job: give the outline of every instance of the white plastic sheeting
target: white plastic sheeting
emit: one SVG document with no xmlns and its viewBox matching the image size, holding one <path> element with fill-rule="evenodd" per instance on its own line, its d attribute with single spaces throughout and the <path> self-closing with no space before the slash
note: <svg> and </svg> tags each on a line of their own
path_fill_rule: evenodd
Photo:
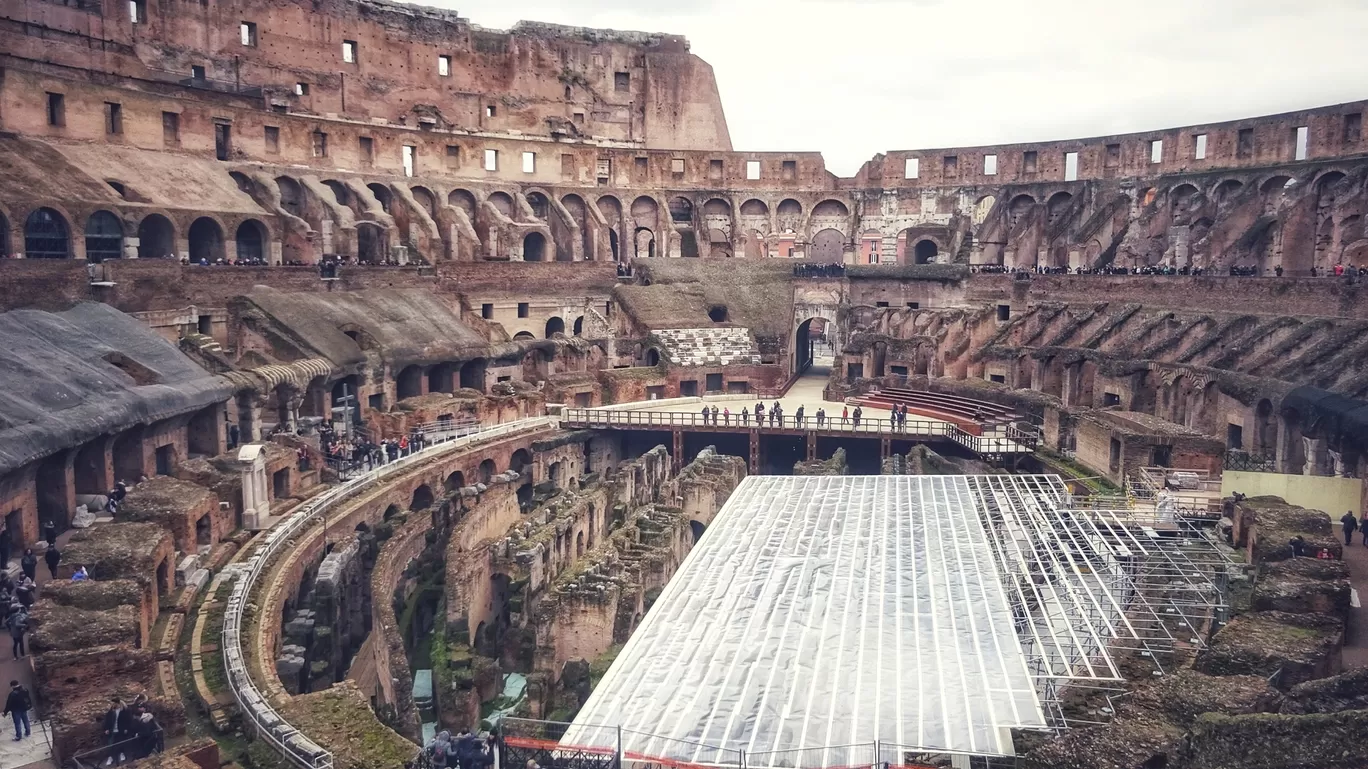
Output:
<svg viewBox="0 0 1368 769">
<path fill-rule="evenodd" d="M 742 483 L 685 561 L 581 711 L 562 744 L 615 746 L 620 733 L 625 752 L 703 763 L 732 763 L 743 749 L 749 766 L 831 766 L 868 764 L 871 744 L 985 755 L 1011 755 L 1010 727 L 1043 728 L 1045 724 L 985 529 L 986 516 L 966 476 L 864 476 L 812 477 L 751 476 Z M 775 753 L 806 748 L 800 759 Z"/>
</svg>

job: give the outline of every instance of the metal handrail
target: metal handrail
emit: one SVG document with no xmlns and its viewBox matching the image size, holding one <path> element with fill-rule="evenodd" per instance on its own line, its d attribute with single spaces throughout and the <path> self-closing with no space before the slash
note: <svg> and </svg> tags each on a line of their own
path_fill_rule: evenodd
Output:
<svg viewBox="0 0 1368 769">
<path fill-rule="evenodd" d="M 555 422 L 547 417 L 534 417 L 495 426 L 429 446 L 418 452 L 384 465 L 335 487 L 309 501 L 268 531 L 262 544 L 245 562 L 245 571 L 234 584 L 225 610 L 222 640 L 225 667 L 230 690 L 240 711 L 256 725 L 258 733 L 294 764 L 305 769 L 332 769 L 334 756 L 284 719 L 255 684 L 247 667 L 242 635 L 243 615 L 255 583 L 277 552 L 287 545 L 293 545 L 295 536 L 315 520 L 324 517 L 331 506 L 419 463 L 456 449 L 495 439 L 551 427 Z"/>
<path fill-rule="evenodd" d="M 720 411 L 715 422 L 711 414 L 705 419 L 702 413 L 643 410 L 618 410 L 583 408 L 566 408 L 561 413 L 562 421 L 596 427 L 625 426 L 756 429 L 761 431 L 787 429 L 846 432 L 855 434 L 897 437 L 938 437 L 950 439 L 980 454 L 1026 453 L 1036 445 L 1038 438 L 1010 426 L 1004 431 L 1005 435 L 974 435 L 951 423 L 932 420 L 912 420 L 899 424 L 888 418 L 861 418 L 857 423 L 853 417 L 827 416 L 820 424 L 815 416 L 805 414 L 801 421 L 795 415 L 785 414 L 775 421 L 767 413 L 762 421 L 757 421 L 753 414 L 731 414 L 724 416 Z"/>
</svg>

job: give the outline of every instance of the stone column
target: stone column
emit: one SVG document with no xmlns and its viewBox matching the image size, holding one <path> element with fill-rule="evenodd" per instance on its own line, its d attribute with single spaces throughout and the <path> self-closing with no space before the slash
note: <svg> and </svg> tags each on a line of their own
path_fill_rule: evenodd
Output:
<svg viewBox="0 0 1368 769">
<path fill-rule="evenodd" d="M 256 443 L 242 446 L 239 450 L 237 458 L 239 464 L 243 501 L 243 524 L 245 528 L 255 530 L 269 526 L 270 510 L 270 497 L 267 483 L 264 446 Z"/>
</svg>

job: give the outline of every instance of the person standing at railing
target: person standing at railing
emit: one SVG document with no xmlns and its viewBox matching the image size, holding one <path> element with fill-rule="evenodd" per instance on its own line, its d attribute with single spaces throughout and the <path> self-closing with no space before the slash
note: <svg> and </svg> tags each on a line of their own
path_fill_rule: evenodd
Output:
<svg viewBox="0 0 1368 769">
<path fill-rule="evenodd" d="M 816 413 L 817 426 L 820 430 L 824 426 L 826 417 L 825 413 L 824 408 L 819 407 Z"/>
<path fill-rule="evenodd" d="M 711 422 L 715 427 L 718 423 L 719 409 L 715 406 L 713 406 L 710 413 L 711 415 Z"/>
<path fill-rule="evenodd" d="M 800 405 L 795 412 L 795 426 L 801 429 L 803 427 L 804 415 L 804 407 Z"/>
<path fill-rule="evenodd" d="M 730 413 L 729 408 L 724 407 L 722 412 L 723 414 L 723 423 L 730 426 Z"/>
<path fill-rule="evenodd" d="M 849 416 L 849 411 L 848 407 L 843 407 L 841 417 L 841 423 L 843 427 L 847 423 Z"/>
<path fill-rule="evenodd" d="M 765 409 L 762 402 L 757 402 L 755 409 L 756 422 L 758 427 L 763 427 L 765 420 Z"/>
<path fill-rule="evenodd" d="M 743 407 L 740 413 L 741 424 L 745 425 L 749 425 L 749 411 L 748 407 Z"/>
<path fill-rule="evenodd" d="M 853 413 L 853 425 L 856 430 L 858 430 L 860 422 L 862 415 L 862 409 L 860 406 L 856 406 Z"/>
<path fill-rule="evenodd" d="M 701 410 L 702 422 L 704 425 L 708 424 L 710 410 L 708 406 L 704 405 Z"/>
</svg>

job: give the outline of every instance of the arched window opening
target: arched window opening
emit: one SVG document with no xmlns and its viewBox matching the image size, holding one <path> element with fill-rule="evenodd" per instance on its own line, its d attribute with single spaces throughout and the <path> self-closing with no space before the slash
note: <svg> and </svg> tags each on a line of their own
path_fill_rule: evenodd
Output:
<svg viewBox="0 0 1368 769">
<path fill-rule="evenodd" d="M 32 259 L 63 259 L 70 257 L 69 244 L 69 234 L 67 224 L 63 216 L 51 208 L 41 208 L 32 212 L 27 218 L 24 229 L 25 245 L 25 257 Z"/>
<path fill-rule="evenodd" d="M 116 215 L 107 211 L 97 211 L 88 219 L 85 231 L 85 243 L 87 260 L 96 263 L 109 259 L 122 258 L 123 234 L 122 224 Z"/>
</svg>

